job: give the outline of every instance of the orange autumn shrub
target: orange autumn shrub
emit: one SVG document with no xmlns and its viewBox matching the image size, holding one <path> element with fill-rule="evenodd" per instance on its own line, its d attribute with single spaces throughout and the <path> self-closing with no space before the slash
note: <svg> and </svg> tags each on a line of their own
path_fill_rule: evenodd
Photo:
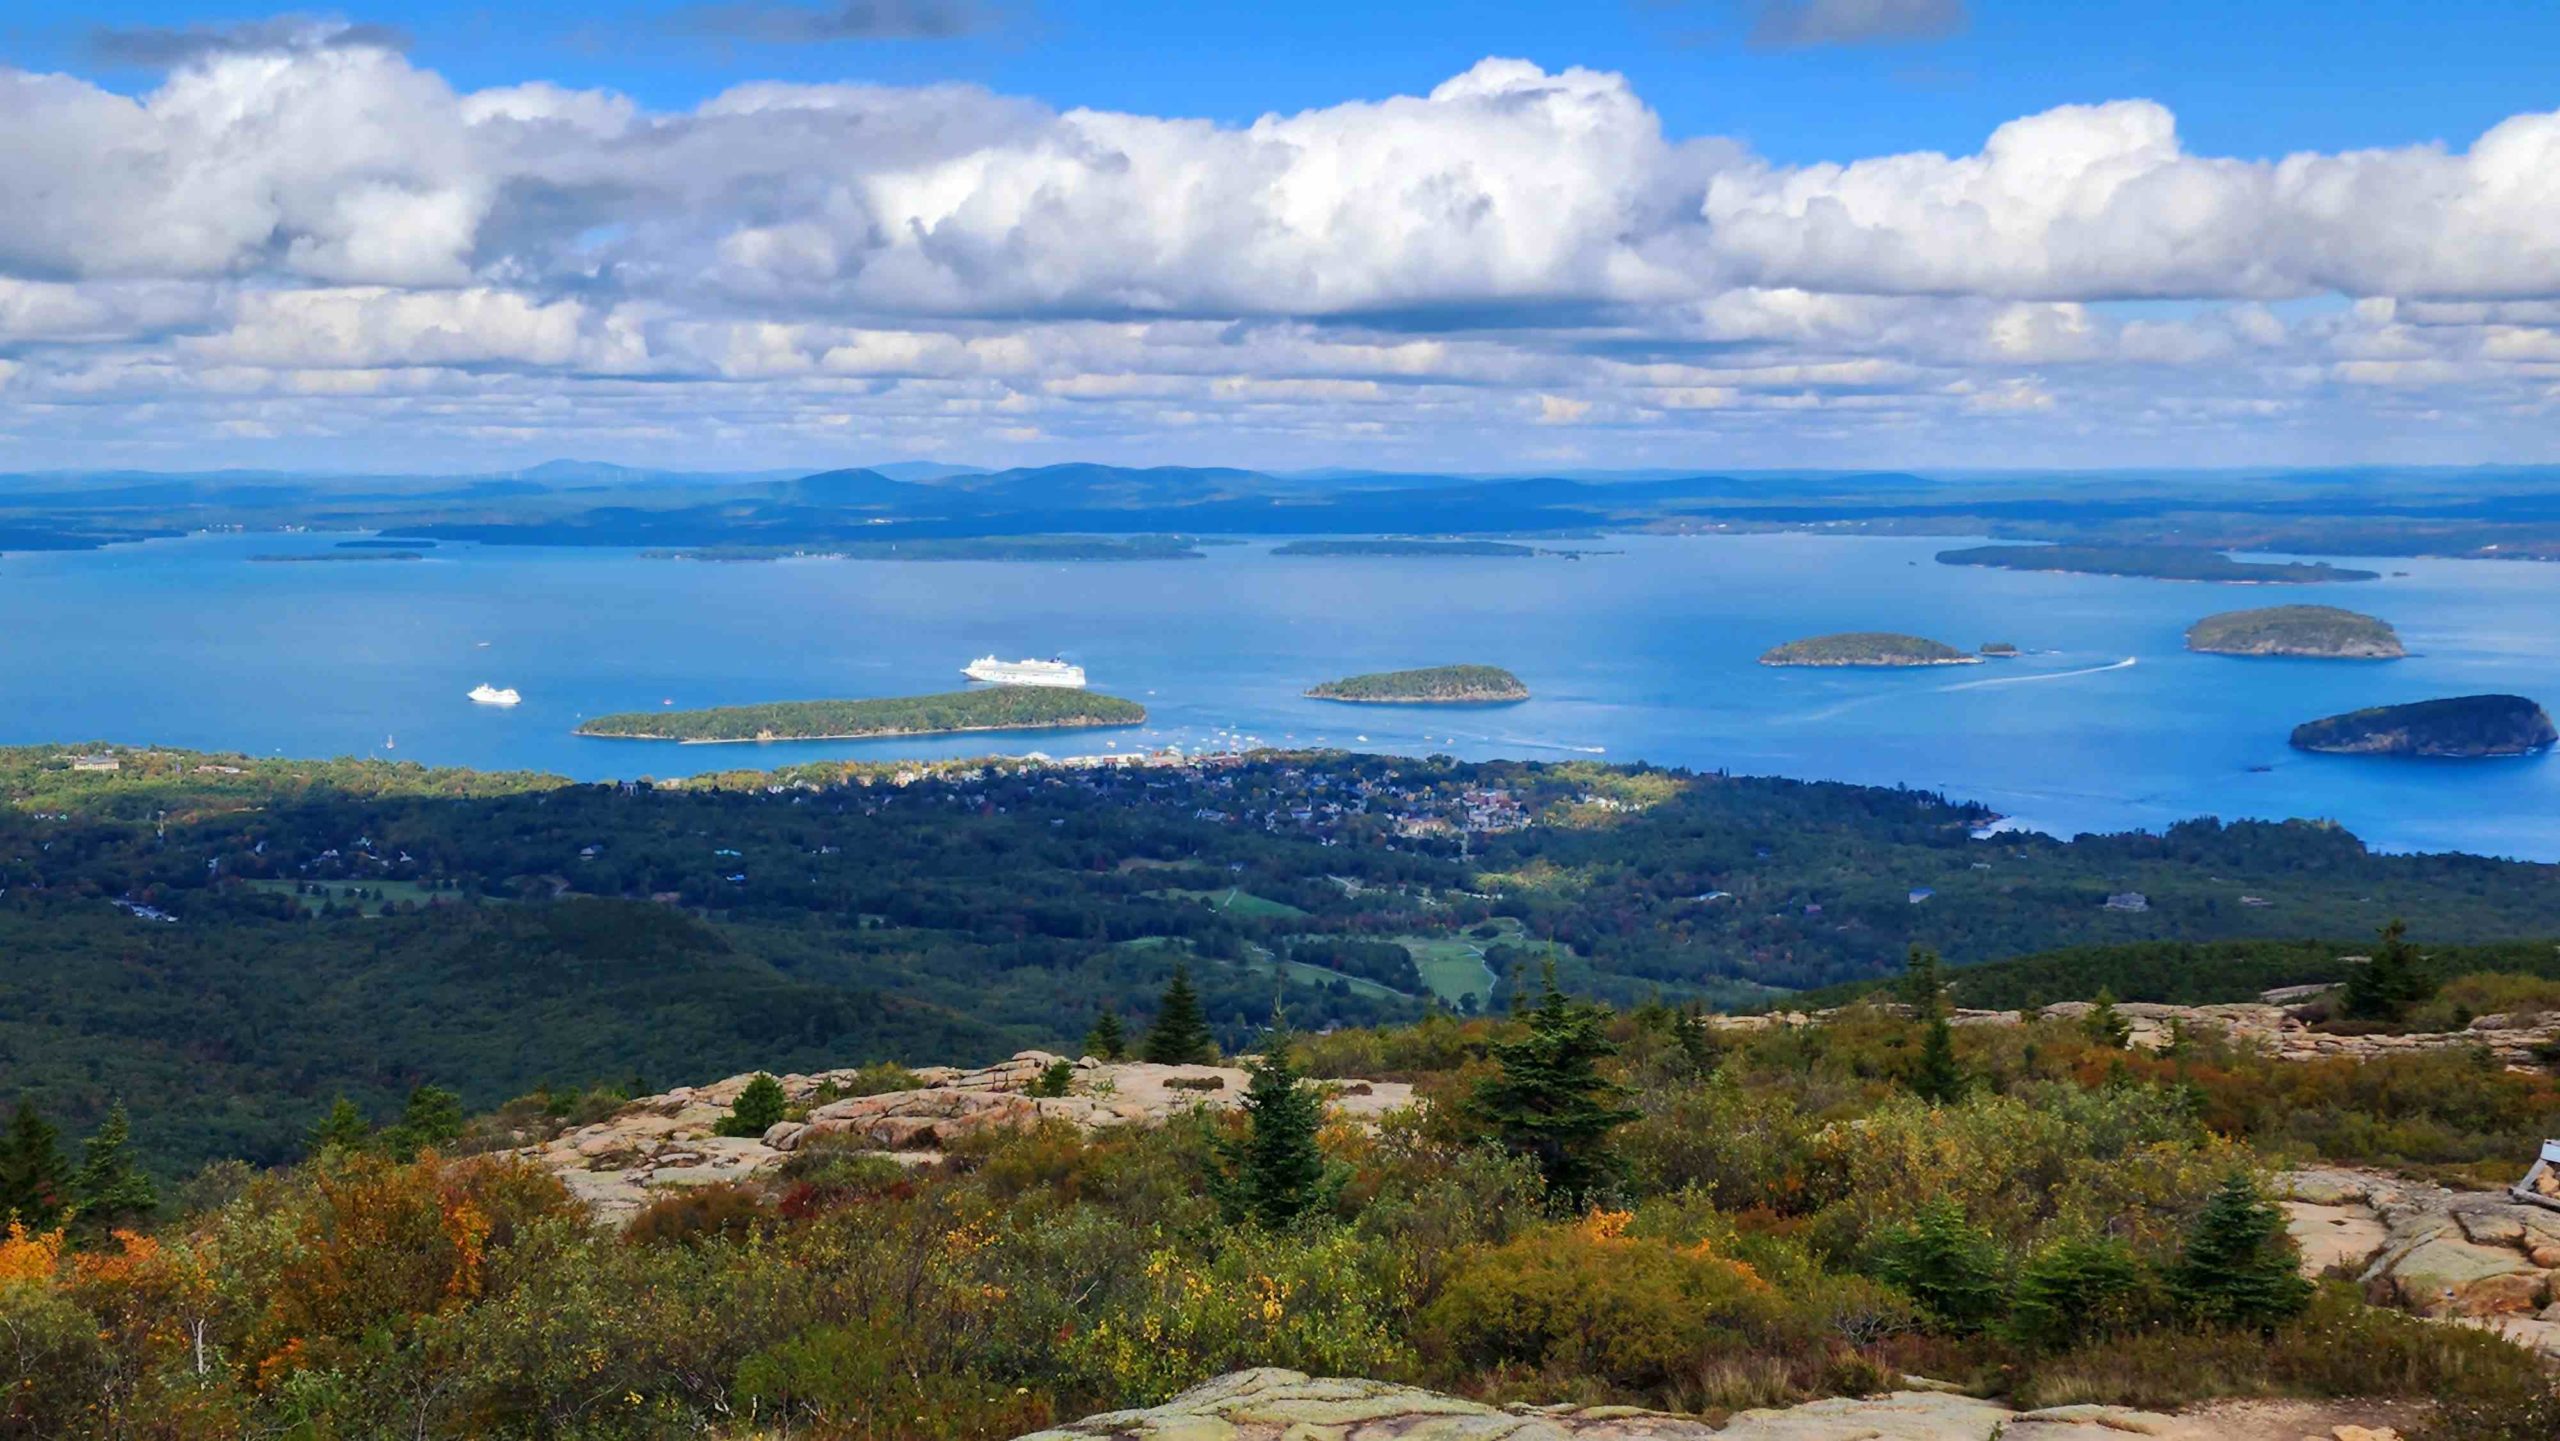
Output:
<svg viewBox="0 0 2560 1441">
<path fill-rule="evenodd" d="M 263 1383 L 292 1370 L 330 1364 L 343 1346 L 375 1330 L 397 1335 L 479 1299 L 492 1250 L 510 1244 L 518 1228 L 541 1217 L 572 1214 L 574 1205 L 555 1177 L 523 1163 L 486 1158 L 456 1163 L 428 1153 L 404 1163 L 369 1154 L 350 1155 L 311 1170 L 308 1185 L 280 1197 L 281 1214 L 251 1205 L 214 1244 L 232 1251 L 225 1260 L 264 1301 L 244 1337 L 252 1371 Z"/>
<path fill-rule="evenodd" d="M 1469 1369 L 1523 1366 L 1554 1374 L 1589 1374 L 1631 1391 L 1664 1396 L 1694 1385 L 1702 1374 L 1741 1355 L 1804 1346 L 1785 1304 L 1748 1265 L 1721 1257 L 1712 1245 L 1629 1234 L 1630 1213 L 1597 1211 L 1572 1225 L 1546 1227 L 1475 1254 L 1459 1268 L 1421 1318 L 1422 1350 L 1437 1363 Z"/>
</svg>

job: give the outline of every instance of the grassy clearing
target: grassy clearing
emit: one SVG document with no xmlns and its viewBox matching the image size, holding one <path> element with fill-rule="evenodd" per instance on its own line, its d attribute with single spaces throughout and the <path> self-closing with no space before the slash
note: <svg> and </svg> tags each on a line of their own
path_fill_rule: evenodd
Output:
<svg viewBox="0 0 2560 1441">
<path fill-rule="evenodd" d="M 416 882 L 391 880 L 358 883 L 333 881 L 316 883 L 325 894 L 304 894 L 296 897 L 307 913 L 315 913 L 332 904 L 361 906 L 368 914 L 377 912 L 383 903 L 405 901 L 423 905 L 440 895 L 449 900 L 459 899 L 457 893 L 434 891 Z M 289 880 L 260 879 L 248 882 L 254 889 L 293 896 L 297 883 Z M 364 899 L 356 899 L 353 892 L 364 892 Z"/>
<path fill-rule="evenodd" d="M 1305 918 L 1311 913 L 1292 905 L 1247 893 L 1238 888 L 1230 888 L 1224 891 L 1170 889 L 1146 893 L 1154 897 L 1196 900 L 1210 905 L 1212 909 L 1246 918 Z"/>
<path fill-rule="evenodd" d="M 1269 974 L 1275 965 L 1284 979 L 1313 986 L 1328 987 L 1337 982 L 1344 982 L 1354 994 L 1380 999 L 1412 1000 L 1411 996 L 1375 981 L 1295 961 L 1277 960 L 1261 947 L 1254 947 L 1255 957 L 1238 963 L 1242 968 L 1257 974 Z"/>
</svg>

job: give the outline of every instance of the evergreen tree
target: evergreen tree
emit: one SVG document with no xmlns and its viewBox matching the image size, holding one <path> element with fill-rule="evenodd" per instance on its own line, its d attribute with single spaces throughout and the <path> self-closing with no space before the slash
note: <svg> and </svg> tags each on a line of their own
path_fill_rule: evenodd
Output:
<svg viewBox="0 0 2560 1441">
<path fill-rule="evenodd" d="M 400 1160 L 413 1159 L 420 1151 L 448 1144 L 461 1136 L 466 1118 L 459 1095 L 453 1091 L 423 1083 L 412 1090 L 405 1103 L 400 1121 L 384 1133 L 383 1140 Z"/>
<path fill-rule="evenodd" d="M 310 1150 L 315 1155 L 331 1150 L 350 1152 L 365 1149 L 373 1140 L 373 1127 L 353 1101 L 342 1095 L 337 1097 L 328 1113 L 306 1133 Z"/>
<path fill-rule="evenodd" d="M 1233 1219 L 1248 1220 L 1272 1229 L 1282 1228 L 1328 1205 L 1341 1180 L 1330 1172 L 1318 1143 L 1323 1103 L 1316 1089 L 1301 1078 L 1288 1061 L 1288 1030 L 1276 1019 L 1259 1056 L 1248 1062 L 1250 1080 L 1243 1101 L 1244 1135 L 1219 1147 L 1227 1169 L 1219 1189 L 1222 1205 Z"/>
<path fill-rule="evenodd" d="M 81 1228 L 90 1236 L 102 1236 L 118 1225 L 138 1221 L 157 1208 L 160 1201 L 152 1181 L 135 1168 L 128 1150 L 130 1125 L 126 1109 L 117 1103 L 84 1147 L 81 1165 L 73 1179 L 72 1191 Z"/>
<path fill-rule="evenodd" d="M 1969 1083 L 1954 1052 L 1951 1023 L 1942 1015 L 1931 1019 L 1925 1030 L 1919 1060 L 1909 1083 L 1914 1094 L 1934 1104 L 1950 1104 L 1961 1099 Z"/>
<path fill-rule="evenodd" d="M 1475 1121 L 1506 1148 L 1537 1162 L 1553 1202 L 1578 1206 L 1611 1177 L 1616 1165 L 1608 1144 L 1610 1132 L 1639 1115 L 1623 1105 L 1624 1089 L 1600 1075 L 1599 1063 L 1616 1052 L 1603 1032 L 1604 1011 L 1598 1006 L 1571 1000 L 1559 990 L 1549 965 L 1541 1003 L 1525 1013 L 1526 1034 L 1490 1046 L 1499 1071 L 1479 1083 L 1468 1107 Z"/>
<path fill-rule="evenodd" d="M 2268 1329 L 2304 1310 L 2315 1288 L 2299 1275 L 2299 1255 L 2280 1209 L 2264 1197 L 2248 1172 L 2234 1171 L 2214 1195 L 2191 1229 L 2183 1256 L 2170 1281 L 2179 1299 L 2196 1317 L 2220 1324 Z"/>
<path fill-rule="evenodd" d="M 58 1130 L 43 1119 L 31 1100 L 22 1098 L 6 1136 L 0 1138 L 0 1224 L 13 1217 L 31 1230 L 49 1229 L 58 1220 L 72 1199 L 68 1164 L 61 1150 Z"/>
<path fill-rule="evenodd" d="M 731 1112 L 714 1123 L 715 1134 L 734 1137 L 759 1137 L 784 1118 L 788 1107 L 787 1099 L 778 1080 L 767 1073 L 757 1072 L 732 1103 Z"/>
<path fill-rule="evenodd" d="M 2012 1338 L 2026 1345 L 2060 1349 L 2125 1326 L 2132 1321 L 2145 1285 L 2143 1266 L 2126 1243 L 2107 1236 L 2063 1239 L 2035 1253 L 2020 1270 L 2014 1290 L 2007 1329 Z"/>
<path fill-rule="evenodd" d="M 1915 945 L 1909 951 L 1906 964 L 1905 995 L 1915 1017 L 1924 1029 L 1919 1061 L 1908 1083 L 1913 1092 L 1931 1103 L 1948 1104 L 1961 1098 L 1968 1083 L 1955 1053 L 1938 956 L 1935 952 Z"/>
<path fill-rule="evenodd" d="M 2083 1028 L 2092 1039 L 2103 1045 L 2122 1050 L 2129 1044 L 2132 1030 L 2131 1024 L 2117 1010 L 2115 999 L 2110 989 L 2102 987 L 2098 993 L 2092 1008 L 2082 1019 Z"/>
<path fill-rule="evenodd" d="M 1903 988 L 1904 1000 L 1914 1019 L 1925 1022 L 1941 1016 L 1946 1008 L 1946 989 L 1939 957 L 1933 950 L 1914 944 L 1907 950 Z"/>
<path fill-rule="evenodd" d="M 1083 1044 L 1084 1053 L 1105 1061 L 1120 1061 L 1127 1053 L 1127 1040 L 1124 1026 L 1115 1010 L 1106 1008 L 1097 1017 Z"/>
<path fill-rule="evenodd" d="M 2347 1017 L 2360 1020 L 2396 1021 L 2433 995 L 2437 987 L 2414 948 L 2405 941 L 2406 921 L 2394 918 L 2381 930 L 2375 954 L 2363 965 L 2350 972 L 2342 994 L 2342 1010 Z"/>
<path fill-rule="evenodd" d="M 1998 1243 L 1989 1234 L 1972 1226 L 1958 1204 L 1944 1198 L 1925 1203 L 1911 1221 L 1884 1228 L 1878 1234 L 1875 1267 L 1880 1276 L 1915 1299 L 1947 1330 L 1976 1331 L 2005 1310 L 2007 1298 Z"/>
<path fill-rule="evenodd" d="M 1186 966 L 1177 964 L 1159 1002 L 1156 1017 L 1148 1032 L 1143 1049 L 1143 1059 L 1149 1063 L 1171 1065 L 1214 1063 L 1218 1055 Z"/>
</svg>

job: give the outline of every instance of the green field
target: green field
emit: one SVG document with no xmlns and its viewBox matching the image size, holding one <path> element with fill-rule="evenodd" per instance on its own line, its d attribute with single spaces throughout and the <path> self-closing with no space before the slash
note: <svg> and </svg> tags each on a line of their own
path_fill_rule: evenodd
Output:
<svg viewBox="0 0 2560 1441">
<path fill-rule="evenodd" d="M 1296 906 L 1247 893 L 1237 887 L 1222 891 L 1184 889 L 1169 889 L 1145 893 L 1158 898 L 1195 900 L 1208 904 L 1214 910 L 1250 918 L 1302 918 L 1311 914 Z"/>
<path fill-rule="evenodd" d="M 1495 987 L 1502 978 L 1494 976 L 1483 959 L 1487 946 L 1505 943 L 1563 957 L 1562 949 L 1527 938 L 1518 921 L 1505 917 L 1490 922 L 1502 931 L 1497 937 L 1481 940 L 1469 935 L 1400 935 L 1379 937 L 1405 946 L 1411 953 L 1427 987 L 1447 1006 L 1456 1007 L 1463 995 L 1473 993 L 1480 1008 L 1491 1004 Z"/>
<path fill-rule="evenodd" d="M 1412 1000 L 1410 996 L 1374 981 L 1295 961 L 1275 961 L 1265 947 L 1253 946 L 1254 958 L 1236 963 L 1241 969 L 1257 974 L 1268 974 L 1275 964 L 1285 978 L 1309 985 L 1323 987 L 1342 981 L 1355 994 L 1378 999 Z"/>
<path fill-rule="evenodd" d="M 331 881 L 316 883 L 327 894 L 307 894 L 296 897 L 307 913 L 317 913 L 330 904 L 359 905 L 368 915 L 378 913 L 383 903 L 404 901 L 422 905 L 439 896 L 449 901 L 460 899 L 452 891 L 438 892 L 414 882 L 389 880 L 360 883 Z M 261 879 L 247 882 L 251 888 L 278 894 L 293 895 L 297 883 L 289 880 Z M 349 893 L 360 890 L 366 894 L 364 899 L 356 900 Z"/>
</svg>

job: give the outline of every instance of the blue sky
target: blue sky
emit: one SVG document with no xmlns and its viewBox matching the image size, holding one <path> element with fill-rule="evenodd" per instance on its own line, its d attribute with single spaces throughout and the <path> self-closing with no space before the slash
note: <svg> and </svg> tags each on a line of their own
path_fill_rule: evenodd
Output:
<svg viewBox="0 0 2560 1441">
<path fill-rule="evenodd" d="M 2346 6 L 2302 0 L 2080 0 L 2059 4 L 1978 0 L 1955 35 L 1915 42 L 1773 48 L 1748 44 L 1747 6 L 1674 0 L 1600 0 L 1571 5 L 1502 0 L 1264 5 L 1125 0 L 1036 0 L 986 8 L 983 28 L 954 38 L 790 44 L 706 39 L 680 22 L 686 7 L 541 0 L 498 6 L 467 0 L 426 0 L 394 6 L 313 6 L 310 11 L 394 27 L 409 36 L 413 57 L 467 87 L 511 83 L 534 71 L 566 84 L 617 88 L 656 108 L 684 108 L 742 79 L 965 81 L 1054 102 L 1231 121 L 1423 88 L 1491 53 L 1624 72 L 1677 134 L 1734 134 L 1777 161 L 1838 160 L 1895 149 L 1968 150 L 1999 122 L 2059 104 L 2143 96 L 2169 104 L 2193 147 L 2243 157 L 2470 138 L 2506 116 L 2554 103 L 2549 57 L 2560 49 L 2560 6 L 2365 0 Z M 128 87 L 151 84 L 150 72 L 100 67 L 91 41 L 99 28 L 192 26 L 260 20 L 275 10 L 166 0 L 93 0 L 41 18 L 30 11 L 4 30 L 19 64 L 103 73 Z"/>
<path fill-rule="evenodd" d="M 165 0 L 95 0 L 0 21 L 0 466 L 246 464 L 463 469 L 569 455 L 696 464 L 817 465 L 912 454 L 991 463 L 1069 459 L 1490 469 L 1574 465 L 2165 465 L 2560 460 L 2559 5 L 1762 0 L 1259 6 L 1080 0 L 532 0 L 286 12 Z"/>
</svg>

